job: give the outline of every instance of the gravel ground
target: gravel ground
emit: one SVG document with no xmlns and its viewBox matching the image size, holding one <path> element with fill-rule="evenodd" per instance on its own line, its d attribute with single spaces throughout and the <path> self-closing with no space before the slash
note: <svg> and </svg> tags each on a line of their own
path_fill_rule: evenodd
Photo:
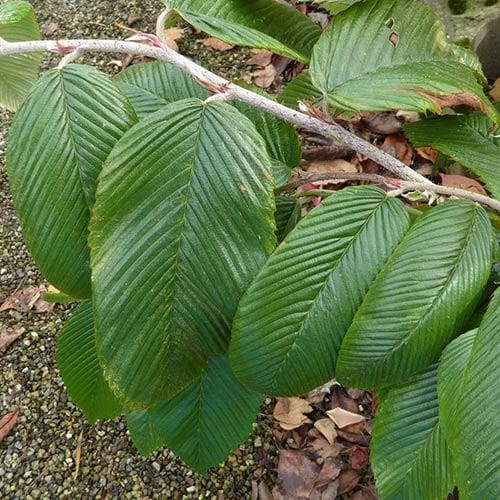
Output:
<svg viewBox="0 0 500 500">
<path fill-rule="evenodd" d="M 79 498 L 250 498 L 252 479 L 263 479 L 271 489 L 275 480 L 276 451 L 270 431 L 268 411 L 259 416 L 254 435 L 223 466 L 204 477 L 194 474 L 166 449 L 146 458 L 140 456 L 132 445 L 122 419 L 89 427 L 80 411 L 69 401 L 55 363 L 55 338 L 69 311 L 58 305 L 53 312 L 40 314 L 11 311 L 0 313 L 0 326 L 23 326 L 27 331 L 4 355 L 0 354 L 0 416 L 19 408 L 19 420 L 13 431 L 0 445 L 0 498 L 65 498 L 73 495 Z M 114 26 L 114 22 L 125 24 L 131 14 L 143 17 L 133 27 L 140 30 L 152 30 L 156 14 L 161 10 L 161 2 L 124 1 L 32 0 L 41 26 L 58 25 L 52 38 L 75 37 L 125 37 L 127 32 Z M 44 283 L 25 248 L 11 201 L 3 167 L 6 135 L 11 118 L 8 113 L 0 112 L 0 301 L 15 290 Z M 241 69 L 238 53 L 215 56 L 201 46 L 198 36 L 192 33 L 181 44 L 181 49 L 229 76 L 235 76 Z M 77 442 L 81 434 L 81 466 L 78 478 L 74 479 Z M 87 61 L 106 69 L 110 58 L 99 56 L 87 56 Z"/>
</svg>

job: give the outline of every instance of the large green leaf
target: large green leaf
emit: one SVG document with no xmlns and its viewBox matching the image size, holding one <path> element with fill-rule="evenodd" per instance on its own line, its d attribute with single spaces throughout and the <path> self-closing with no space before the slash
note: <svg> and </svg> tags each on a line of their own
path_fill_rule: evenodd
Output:
<svg viewBox="0 0 500 500">
<path fill-rule="evenodd" d="M 382 397 L 375 418 L 371 444 L 371 462 L 375 477 L 377 489 L 381 499 L 402 499 L 406 500 L 443 499 L 453 490 L 454 484 L 452 474 L 451 455 L 438 420 L 438 400 L 436 378 L 437 365 L 433 365 L 424 372 L 413 377 L 405 383 L 392 388 Z"/>
<path fill-rule="evenodd" d="M 203 99 L 208 97 L 208 92 L 193 81 L 191 77 L 172 65 L 159 61 L 133 65 L 115 76 L 114 82 L 129 99 L 136 113 L 141 119 L 158 110 L 167 104 L 187 98 L 198 98 Z"/>
<path fill-rule="evenodd" d="M 11 190 L 27 246 L 45 278 L 60 290 L 73 297 L 87 298 L 91 296 L 89 257 L 87 242 L 88 226 L 97 179 L 103 163 L 118 140 L 136 121 L 136 117 L 127 100 L 105 75 L 88 66 L 69 65 L 60 70 L 51 70 L 35 85 L 15 116 L 10 133 L 6 158 Z"/>
<path fill-rule="evenodd" d="M 471 350 L 468 337 L 460 338 L 445 351 L 440 369 L 440 415 L 443 422 L 443 428 L 453 454 L 460 499 L 497 498 L 500 481 L 500 421 L 498 417 L 500 413 L 500 366 L 498 362 L 500 355 L 500 290 L 497 290 L 478 329 Z M 462 353 L 457 354 L 460 349 Z"/>
<path fill-rule="evenodd" d="M 476 174 L 485 182 L 486 186 L 496 198 L 500 198 L 500 142 L 498 138 L 499 130 L 487 117 L 478 113 L 462 116 L 451 116 L 430 120 L 424 120 L 405 125 L 404 129 L 414 146 L 430 146 L 460 163 Z"/>
<path fill-rule="evenodd" d="M 465 50 L 447 43 L 442 23 L 432 9 L 415 0 L 368 0 L 353 6 L 335 17 L 314 48 L 310 72 L 313 84 L 327 96 L 330 103 L 333 107 L 354 111 L 363 110 L 382 111 L 396 109 L 439 112 L 446 106 L 466 104 L 483 111 L 496 120 L 497 113 L 484 94 L 475 69 L 470 67 L 471 56 L 465 56 Z"/>
<path fill-rule="evenodd" d="M 490 274 L 493 247 L 493 231 L 487 215 L 483 209 L 465 201 L 454 201 L 440 205 L 419 217 L 389 260 L 366 295 L 344 339 L 339 355 L 337 366 L 337 377 L 342 383 L 357 387 L 375 387 L 399 382 L 437 360 L 442 350 L 454 336 L 460 333 L 478 301 Z"/>
<path fill-rule="evenodd" d="M 208 93 L 188 76 L 173 66 L 162 62 L 135 65 L 118 75 L 115 80 L 120 89 L 126 94 L 138 115 L 143 118 L 159 110 L 167 104 L 186 98 L 193 97 L 203 99 L 208 97 Z M 232 104 L 248 118 L 252 121 L 260 135 L 264 138 L 269 153 L 273 161 L 273 172 L 278 185 L 285 184 L 291 174 L 291 170 L 299 165 L 301 158 L 301 148 L 298 134 L 292 125 L 254 107 L 240 102 L 236 102 Z"/>
<path fill-rule="evenodd" d="M 249 120 L 227 103 L 211 103 L 190 99 L 171 104 L 142 121 L 126 134 L 112 152 L 100 177 L 94 218 L 91 225 L 92 262 L 98 350 L 113 388 L 131 403 L 150 403 L 171 397 L 188 385 L 202 370 L 207 356 L 220 354 L 226 350 L 233 316 L 241 295 L 275 247 L 274 202 L 271 166 L 264 142 Z"/>
<path fill-rule="evenodd" d="M 361 0 L 303 0 L 310 3 L 316 4 L 321 7 L 328 11 L 332 14 L 337 14 L 348 8 L 352 5 L 360 1 Z"/>
<path fill-rule="evenodd" d="M 38 68 L 42 55 L 35 53 L 0 57 L 0 106 L 4 106 L 8 109 L 15 110 L 38 77 Z M 16 42 L 30 40 L 36 40 L 40 38 L 40 33 L 31 4 L 23 0 L 10 0 L 5 3 L 0 4 L 0 44 L 2 39 L 8 42 Z"/>
<path fill-rule="evenodd" d="M 276 53 L 305 62 L 309 60 L 313 46 L 319 38 L 321 31 L 311 20 L 294 9 L 274 0 L 213 0 L 208 2 L 204 0 L 163 0 L 166 4 L 176 9 L 185 20 L 194 26 L 228 43 L 244 46 L 264 48 Z"/>
<path fill-rule="evenodd" d="M 291 395 L 301 394 L 330 380 L 334 374 L 336 357 L 345 332 L 369 287 L 389 256 L 403 236 L 410 223 L 402 202 L 387 197 L 383 191 L 370 187 L 355 187 L 345 189 L 329 197 L 296 226 L 270 258 L 241 301 L 234 321 L 230 352 L 235 374 L 248 386 L 267 394 Z"/>
<path fill-rule="evenodd" d="M 170 401 L 158 403 L 147 411 L 133 413 L 127 417 L 130 432 L 134 442 L 140 451 L 148 453 L 160 446 L 167 446 L 184 460 L 191 468 L 200 473 L 205 473 L 208 468 L 218 465 L 232 451 L 247 438 L 251 430 L 262 396 L 248 389 L 237 381 L 232 372 L 226 355 L 210 358 L 206 370 L 186 389 Z"/>
<path fill-rule="evenodd" d="M 57 340 L 57 359 L 59 370 L 71 399 L 84 413 L 90 423 L 94 423 L 97 419 L 112 418 L 121 414 L 122 406 L 114 396 L 104 378 L 97 356 L 95 340 L 94 321 L 91 302 L 87 301 L 78 306 L 73 312 L 71 316 L 62 329 Z"/>
</svg>

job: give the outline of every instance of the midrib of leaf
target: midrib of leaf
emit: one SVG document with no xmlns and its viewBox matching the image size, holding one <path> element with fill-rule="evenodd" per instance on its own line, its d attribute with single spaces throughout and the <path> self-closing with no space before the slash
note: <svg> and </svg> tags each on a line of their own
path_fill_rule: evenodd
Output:
<svg viewBox="0 0 500 500">
<path fill-rule="evenodd" d="M 87 196 L 84 181 L 81 170 L 80 163 L 80 159 L 75 139 L 75 133 L 72 128 L 70 116 L 70 108 L 67 99 L 67 95 L 64 83 L 64 78 L 61 71 L 58 70 L 57 77 L 60 90 L 65 119 L 65 126 L 68 131 L 69 142 L 71 143 L 72 155 L 76 169 L 78 173 L 78 177 L 82 191 L 88 210 L 88 215 L 90 218 L 90 212 L 92 208 Z"/>
<path fill-rule="evenodd" d="M 131 87 L 133 87 L 142 93 L 147 94 L 151 96 L 156 100 L 159 100 L 166 104 L 165 105 L 169 104 L 174 101 L 169 101 L 159 94 L 157 94 L 147 88 L 138 86 L 136 83 L 131 83 L 127 81 L 120 81 L 119 83 L 122 85 L 127 85 Z"/>
<path fill-rule="evenodd" d="M 355 236 L 351 240 L 344 250 L 341 253 L 338 259 L 322 285 L 318 290 L 312 302 L 314 304 L 329 282 L 333 273 L 336 271 L 342 260 L 358 239 L 370 221 L 384 204 L 388 202 L 388 197 L 382 199 L 378 205 L 360 227 Z M 288 350 L 286 355 L 279 365 L 272 380 L 273 387 L 276 383 L 276 379 L 280 376 L 282 371 L 285 367 L 293 351 L 296 350 L 298 341 L 302 336 L 314 305 L 313 305 L 304 316 L 299 331 L 296 335 L 292 344 Z"/>
<path fill-rule="evenodd" d="M 187 215 L 189 211 L 189 203 L 191 196 L 192 183 L 194 175 L 195 161 L 200 142 L 200 138 L 207 107 L 203 106 L 200 115 L 199 123 L 196 132 L 195 142 L 192 147 L 193 155 L 193 161 L 190 165 L 190 170 L 189 181 L 185 189 L 185 193 L 183 202 L 184 208 L 182 218 L 180 225 L 179 236 L 177 244 L 176 260 L 174 266 L 174 283 L 172 289 L 172 301 L 169 312 L 168 330 L 171 330 L 172 322 L 175 322 L 176 310 L 176 304 L 179 300 L 176 292 L 181 282 L 181 278 L 179 274 L 179 270 L 183 262 L 184 251 L 182 251 L 183 243 L 186 237 L 185 229 L 188 221 Z M 225 314 L 210 297 L 203 293 L 202 299 L 210 303 L 211 307 L 220 312 L 222 317 L 228 321 Z M 171 335 L 171 331 L 167 335 L 167 343 Z M 200 296 L 200 292 L 197 288 L 197 295 Z"/>
<path fill-rule="evenodd" d="M 440 300 L 443 292 L 447 287 L 451 280 L 454 278 L 456 269 L 460 262 L 463 255 L 468 248 L 471 235 L 478 212 L 475 208 L 473 214 L 473 219 L 468 229 L 463 246 L 460 251 L 455 262 L 454 263 L 451 271 L 443 284 L 440 288 L 440 293 L 436 295 L 425 311 L 421 316 L 417 323 L 411 330 L 409 334 L 399 339 L 396 345 L 384 355 L 381 359 L 377 361 L 377 364 L 385 363 L 391 355 L 392 355 L 414 336 L 416 332 L 422 325 L 427 320 L 427 316 L 434 307 L 436 303 Z M 390 261 L 386 264 L 389 265 Z"/>
</svg>

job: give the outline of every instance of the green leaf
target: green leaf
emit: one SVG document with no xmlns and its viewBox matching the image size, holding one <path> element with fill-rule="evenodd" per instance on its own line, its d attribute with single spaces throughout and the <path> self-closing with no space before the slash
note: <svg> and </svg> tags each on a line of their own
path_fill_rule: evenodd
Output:
<svg viewBox="0 0 500 500">
<path fill-rule="evenodd" d="M 303 15 L 293 8 L 274 0 L 218 0 L 168 0 L 164 2 L 175 10 L 190 24 L 230 44 L 267 49 L 275 53 L 308 63 L 313 47 L 320 35 L 321 31 L 308 17 Z"/>
<path fill-rule="evenodd" d="M 276 233 L 278 242 L 281 242 L 290 231 L 294 228 L 301 218 L 301 205 L 294 197 L 288 196 L 276 196 L 276 210 L 275 217 L 277 230 Z"/>
<path fill-rule="evenodd" d="M 41 53 L 32 53 L 0 57 L 0 105 L 15 111 L 38 77 L 39 64 L 42 58 Z M 40 39 L 40 33 L 31 4 L 22 0 L 11 0 L 0 4 L 0 38 L 8 42 L 16 42 Z"/>
<path fill-rule="evenodd" d="M 368 0 L 353 6 L 335 17 L 314 48 L 310 71 L 313 84 L 327 96 L 329 102 L 333 107 L 354 111 L 362 110 L 379 111 L 402 109 L 422 112 L 429 111 L 440 113 L 444 107 L 466 104 L 489 114 L 492 119 L 497 120 L 497 112 L 483 93 L 482 84 L 478 82 L 475 69 L 467 65 L 471 61 L 458 49 L 447 42 L 443 26 L 434 12 L 424 4 L 415 0 Z"/>
<path fill-rule="evenodd" d="M 89 298 L 91 294 L 89 256 L 87 241 L 88 226 L 97 179 L 103 163 L 118 140 L 136 121 L 136 117 L 127 100 L 105 75 L 88 66 L 69 65 L 60 70 L 54 69 L 45 74 L 32 90 L 15 116 L 9 137 L 6 159 L 11 190 L 27 246 L 45 278 L 59 290 L 75 298 Z"/>
<path fill-rule="evenodd" d="M 150 403 L 173 396 L 186 387 L 204 368 L 207 356 L 224 353 L 229 341 L 231 323 L 240 297 L 275 247 L 274 202 L 271 166 L 264 142 L 249 120 L 228 104 L 204 102 L 193 99 L 170 104 L 141 122 L 126 134 L 112 152 L 100 177 L 90 239 L 91 248 L 98 346 L 109 379 L 129 404 Z"/>
<path fill-rule="evenodd" d="M 273 162 L 273 172 L 276 182 L 276 187 L 286 184 L 291 174 L 293 169 L 299 166 L 302 154 L 299 135 L 292 125 L 271 115 L 245 103 L 236 102 L 232 104 L 253 123 L 256 129 L 263 138 L 266 144 L 267 150 Z"/>
<path fill-rule="evenodd" d="M 159 110 L 164 106 L 170 103 L 187 98 L 195 98 L 204 99 L 208 96 L 208 92 L 193 81 L 191 77 L 172 65 L 159 61 L 133 65 L 121 72 L 115 77 L 114 81 L 117 86 L 128 98 L 139 118 L 143 119 L 150 114 Z"/>
<path fill-rule="evenodd" d="M 352 5 L 360 1 L 361 0 L 303 0 L 309 3 L 316 4 L 321 7 L 328 11 L 332 14 L 337 14 L 347 9 Z"/>
<path fill-rule="evenodd" d="M 417 147 L 430 146 L 460 163 L 481 178 L 489 190 L 495 197 L 500 199 L 500 142 L 497 137 L 500 131 L 487 117 L 478 113 L 462 116 L 451 116 L 430 120 L 424 120 L 405 125 L 404 129 L 412 143 Z"/>
<path fill-rule="evenodd" d="M 341 383 L 356 387 L 375 387 L 396 383 L 403 380 L 437 360 L 444 347 L 463 329 L 479 300 L 490 273 L 493 247 L 493 233 L 487 214 L 483 209 L 465 201 L 454 201 L 440 205 L 419 217 L 389 260 L 364 298 L 344 339 L 339 355 L 337 366 L 337 378 Z"/>
<path fill-rule="evenodd" d="M 73 312 L 70 318 L 65 324 L 57 339 L 57 361 L 59 370 L 68 392 L 72 400 L 83 412 L 91 424 L 100 419 L 107 419 L 116 417 L 122 412 L 122 406 L 113 394 L 105 380 L 97 355 L 95 341 L 94 321 L 91 302 L 87 301 L 79 305 Z"/>
<path fill-rule="evenodd" d="M 150 452 L 160 446 L 166 445 L 186 462 L 186 464 L 197 472 L 202 473 L 224 461 L 228 454 L 246 439 L 251 431 L 253 423 L 263 396 L 248 389 L 237 381 L 232 372 L 227 356 L 223 355 L 209 360 L 206 370 L 186 389 L 170 401 L 157 403 L 152 409 L 126 417 L 132 438 L 140 451 Z"/>
<path fill-rule="evenodd" d="M 313 84 L 309 72 L 298 76 L 283 88 L 282 92 L 278 96 L 278 101 L 288 107 L 295 109 L 299 109 L 298 101 L 306 101 L 313 105 L 320 106 L 320 102 L 324 99 L 322 93 L 315 88 Z"/>
<path fill-rule="evenodd" d="M 405 383 L 392 388 L 382 397 L 375 418 L 371 444 L 371 462 L 375 476 L 377 489 L 381 499 L 401 499 L 410 500 L 433 499 L 443 499 L 453 490 L 454 484 L 452 475 L 451 456 L 438 420 L 438 401 L 436 381 L 436 365 L 432 365 L 424 372 L 413 377 Z"/>
<path fill-rule="evenodd" d="M 461 339 L 461 343 L 450 345 L 449 351 L 445 352 L 440 369 L 440 413 L 453 456 L 460 497 L 466 499 L 493 498 L 497 496 L 500 479 L 500 421 L 498 417 L 500 410 L 500 369 L 498 361 L 500 354 L 500 290 L 497 289 L 476 334 L 468 360 L 465 359 L 470 349 L 469 338 Z M 453 401 L 451 390 L 456 390 Z M 458 349 L 466 352 L 457 354 Z M 451 361 L 452 356 L 460 359 Z M 456 378 L 460 379 L 460 384 L 456 383 Z"/>
<path fill-rule="evenodd" d="M 237 377 L 250 387 L 267 394 L 291 395 L 302 394 L 330 380 L 334 374 L 336 357 L 345 332 L 370 285 L 408 228 L 409 220 L 402 202 L 385 196 L 384 191 L 369 187 L 356 187 L 345 189 L 329 197 L 296 226 L 270 258 L 241 301 L 234 322 L 230 350 L 232 366 Z"/>
</svg>

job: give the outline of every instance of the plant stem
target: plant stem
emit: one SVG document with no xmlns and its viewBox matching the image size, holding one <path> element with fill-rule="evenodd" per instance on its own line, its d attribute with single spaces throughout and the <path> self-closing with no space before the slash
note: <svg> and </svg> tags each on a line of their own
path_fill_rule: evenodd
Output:
<svg viewBox="0 0 500 500">
<path fill-rule="evenodd" d="M 426 190 L 440 194 L 449 195 L 467 199 L 486 205 L 500 212 L 500 202 L 485 196 L 465 190 L 436 185 L 401 162 L 368 142 L 345 129 L 337 123 L 328 123 L 305 113 L 287 107 L 269 98 L 238 86 L 206 69 L 166 46 L 161 48 L 135 42 L 115 40 L 78 40 L 11 42 L 0 41 L 0 57 L 19 54 L 47 51 L 62 54 L 67 54 L 76 51 L 80 53 L 93 51 L 129 54 L 137 56 L 143 56 L 172 64 L 190 75 L 200 84 L 215 94 L 219 93 L 226 94 L 225 99 L 232 99 L 244 102 L 284 120 L 298 127 L 344 143 L 358 153 L 371 159 L 405 181 L 366 174 L 356 174 L 357 179 L 347 174 L 343 174 L 339 177 L 330 175 L 329 179 L 360 180 L 388 184 L 405 191 L 418 190 Z"/>
</svg>

